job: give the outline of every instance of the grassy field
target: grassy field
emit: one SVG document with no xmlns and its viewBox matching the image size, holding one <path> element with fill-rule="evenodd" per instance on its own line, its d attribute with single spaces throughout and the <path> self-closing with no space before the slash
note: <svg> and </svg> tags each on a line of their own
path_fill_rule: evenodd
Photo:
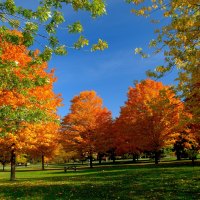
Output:
<svg viewBox="0 0 200 200">
<path fill-rule="evenodd" d="M 187 162 L 177 163 L 170 162 L 172 163 L 162 163 L 157 166 L 150 164 L 124 164 L 112 166 L 94 167 L 93 169 L 79 168 L 76 172 L 72 171 L 65 173 L 63 169 L 55 169 L 42 171 L 30 169 L 19 168 L 17 172 L 17 179 L 14 183 L 9 181 L 9 172 L 0 172 L 0 200 L 6 199 L 21 200 L 57 200 L 61 199 L 70 200 L 108 200 L 115 200 L 122 199 L 127 200 L 132 199 L 141 200 L 146 199 L 159 200 L 180 200 L 196 200 L 200 199 L 200 165 L 193 167 Z"/>
</svg>

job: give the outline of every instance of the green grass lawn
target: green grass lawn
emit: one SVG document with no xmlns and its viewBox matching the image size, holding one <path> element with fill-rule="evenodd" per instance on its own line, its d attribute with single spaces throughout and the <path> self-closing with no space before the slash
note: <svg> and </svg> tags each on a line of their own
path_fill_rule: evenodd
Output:
<svg viewBox="0 0 200 200">
<path fill-rule="evenodd" d="M 157 166 L 150 164 L 145 164 L 143 163 L 139 165 L 127 164 L 112 166 L 96 167 L 92 169 L 83 168 L 78 169 L 76 172 L 72 171 L 65 173 L 63 169 L 49 170 L 42 171 L 36 170 L 31 170 L 31 168 L 18 170 L 16 174 L 17 178 L 15 182 L 9 182 L 9 172 L 0 172 L 0 200 L 6 199 L 11 199 L 15 200 L 19 199 L 36 200 L 43 199 L 48 200 L 71 199 L 76 200 L 80 199 L 85 200 L 115 200 L 122 199 L 126 200 L 131 199 L 144 200 L 142 199 L 163 200 L 172 199 L 177 200 L 181 199 L 188 200 L 196 200 L 200 199 L 200 165 L 193 167 L 187 162 L 179 163 L 162 163 Z"/>
</svg>

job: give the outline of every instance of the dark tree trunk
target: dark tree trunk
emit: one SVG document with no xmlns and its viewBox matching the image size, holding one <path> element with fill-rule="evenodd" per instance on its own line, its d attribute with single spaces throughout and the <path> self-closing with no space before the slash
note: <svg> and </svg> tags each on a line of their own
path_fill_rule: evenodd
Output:
<svg viewBox="0 0 200 200">
<path fill-rule="evenodd" d="M 90 164 L 90 168 L 93 168 L 92 157 L 92 155 L 89 156 Z"/>
<path fill-rule="evenodd" d="M 115 152 L 115 148 L 111 148 L 108 152 L 110 154 L 109 159 L 113 161 L 114 164 L 116 159 Z"/>
<path fill-rule="evenodd" d="M 133 157 L 133 161 L 132 159 L 133 163 L 137 163 L 136 162 L 137 155 L 133 153 L 132 155 Z"/>
<path fill-rule="evenodd" d="M 101 166 L 102 161 L 102 157 L 100 155 L 99 159 L 99 163 Z"/>
<path fill-rule="evenodd" d="M 11 161 L 10 159 L 11 163 L 11 169 L 10 180 L 13 181 L 15 180 L 15 176 L 16 166 L 16 157 L 15 150 L 14 147 L 11 151 Z"/>
<path fill-rule="evenodd" d="M 114 164 L 116 159 L 114 149 L 111 153 L 112 154 L 111 157 L 113 161 Z"/>
<path fill-rule="evenodd" d="M 115 158 L 115 154 L 114 151 L 112 157 L 113 163 L 115 163 L 116 157 Z"/>
<path fill-rule="evenodd" d="M 101 166 L 103 156 L 105 155 L 101 153 L 98 153 L 98 157 L 99 163 Z"/>
<path fill-rule="evenodd" d="M 192 164 L 193 168 L 195 164 L 195 160 L 193 156 L 192 158 Z"/>
<path fill-rule="evenodd" d="M 5 171 L 5 163 L 2 163 L 3 167 L 3 171 Z"/>
<path fill-rule="evenodd" d="M 159 161 L 159 152 L 157 150 L 155 153 L 155 164 L 157 165 Z"/>
<path fill-rule="evenodd" d="M 42 170 L 45 170 L 44 163 L 44 155 L 42 153 Z"/>
<path fill-rule="evenodd" d="M 181 152 L 180 151 L 176 151 L 177 160 L 181 160 Z"/>
<path fill-rule="evenodd" d="M 5 166 L 7 161 L 2 161 L 4 160 L 1 161 L 2 167 L 2 171 L 5 171 Z"/>
</svg>

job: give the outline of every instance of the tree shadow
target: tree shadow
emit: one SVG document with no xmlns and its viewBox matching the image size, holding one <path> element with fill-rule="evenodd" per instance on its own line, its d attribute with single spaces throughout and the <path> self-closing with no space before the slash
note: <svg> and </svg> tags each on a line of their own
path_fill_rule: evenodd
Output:
<svg viewBox="0 0 200 200">
<path fill-rule="evenodd" d="M 174 165 L 168 165 L 165 167 L 163 165 L 158 167 L 152 167 L 150 166 L 146 167 L 142 166 L 136 167 L 130 166 L 124 167 L 87 169 L 74 172 L 65 173 L 64 171 L 46 171 L 41 176 L 29 177 L 27 176 L 19 178 L 16 182 L 12 183 L 7 181 L 0 185 L 0 199 L 23 199 L 27 200 L 32 199 L 36 200 L 38 199 L 51 200 L 58 199 L 69 200 L 71 199 L 76 200 L 80 199 L 87 200 L 94 200 L 101 199 L 106 200 L 127 199 L 125 200 L 134 199 L 154 199 L 158 200 L 160 199 L 164 200 L 187 199 L 187 200 L 198 199 L 200 194 L 199 187 L 200 189 L 200 173 L 193 174 L 195 173 L 190 170 L 193 168 L 185 166 L 174 168 Z"/>
</svg>

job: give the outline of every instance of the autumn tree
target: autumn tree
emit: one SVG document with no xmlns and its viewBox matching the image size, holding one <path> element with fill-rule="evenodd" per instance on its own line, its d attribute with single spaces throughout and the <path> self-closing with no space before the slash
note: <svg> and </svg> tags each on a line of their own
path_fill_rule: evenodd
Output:
<svg viewBox="0 0 200 200">
<path fill-rule="evenodd" d="M 187 150 L 190 146 L 188 135 L 188 134 L 185 130 L 183 133 L 182 131 L 176 140 L 173 148 L 173 149 L 175 152 L 177 159 L 177 160 L 181 160 L 181 158 L 183 158 L 188 157 L 187 152 Z"/>
<path fill-rule="evenodd" d="M 41 106 L 40 104 L 42 110 L 46 110 L 48 114 L 53 120 L 44 122 L 37 124 L 28 124 L 19 134 L 24 145 L 24 148 L 28 154 L 35 158 L 36 157 L 40 157 L 42 161 L 42 168 L 44 171 L 44 161 L 45 157 L 52 157 L 58 145 L 59 131 L 60 126 L 58 120 L 59 120 L 59 116 L 57 114 L 57 107 L 61 105 L 61 100 L 60 95 L 56 95 L 53 91 L 53 84 L 56 80 L 54 76 L 54 70 L 52 70 L 49 74 L 48 72 L 49 79 L 49 83 L 41 86 L 39 86 L 31 90 L 31 93 L 41 101 L 39 102 L 43 102 Z M 27 137 L 23 137 L 24 134 Z"/>
<path fill-rule="evenodd" d="M 49 158 L 49 159 L 53 157 L 58 146 L 59 128 L 60 128 L 59 123 L 51 122 L 42 122 L 44 123 L 32 124 L 27 124 L 27 125 L 23 130 L 18 133 L 19 138 L 20 136 L 20 141 L 23 146 L 23 150 L 32 158 L 41 158 L 42 164 L 42 170 L 46 169 L 45 168 L 45 158 Z"/>
<path fill-rule="evenodd" d="M 21 153 L 23 154 L 18 154 L 16 157 L 16 161 L 18 165 L 22 165 L 27 166 L 28 157 L 27 154 Z"/>
<path fill-rule="evenodd" d="M 135 130 L 135 126 L 130 126 L 130 124 L 134 124 L 136 122 L 131 119 L 130 113 L 129 113 L 121 109 L 120 116 L 117 118 L 114 124 L 115 136 L 114 141 L 116 149 L 116 153 L 120 155 L 122 155 L 127 154 L 132 155 L 133 161 L 133 162 L 137 162 L 136 161 L 137 156 L 140 154 L 141 147 L 141 143 L 140 138 L 137 134 L 138 134 Z"/>
<path fill-rule="evenodd" d="M 154 53 L 163 53 L 165 57 L 165 65 L 159 66 L 156 67 L 156 71 L 147 71 L 149 76 L 157 77 L 161 77 L 175 68 L 179 69 L 178 70 L 178 75 L 177 79 L 179 83 L 177 88 L 180 95 L 180 91 L 182 92 L 181 96 L 186 100 L 185 103 L 186 108 L 192 115 L 191 122 L 196 129 L 197 134 L 200 135 L 199 131 L 200 117 L 200 104 L 199 106 L 200 98 L 200 68 L 199 70 L 200 62 L 199 58 L 200 52 L 199 45 L 200 33 L 199 29 L 200 27 L 199 23 L 200 13 L 199 9 L 200 5 L 199 0 L 190 0 L 186 1 L 180 0 L 173 1 L 173 0 L 168 1 L 158 0 L 147 1 L 141 0 L 127 0 L 127 2 L 134 4 L 134 8 L 132 11 L 137 15 L 148 16 L 152 16 L 154 12 L 160 12 L 159 20 L 153 20 L 154 22 L 165 21 L 160 19 L 167 19 L 160 29 L 155 30 L 157 37 L 150 42 L 150 46 L 154 48 Z M 141 55 L 146 56 L 141 48 L 136 48 L 136 53 L 140 53 Z"/>
<path fill-rule="evenodd" d="M 188 111 L 186 108 L 180 117 L 181 119 L 179 126 L 178 126 L 180 134 L 176 141 L 174 145 L 174 150 L 176 151 L 177 159 L 178 159 L 182 158 L 180 156 L 182 152 L 186 153 L 186 154 L 192 161 L 193 166 L 194 164 L 194 159 L 196 159 L 196 157 L 200 148 L 200 138 L 198 134 L 198 130 L 196 130 L 196 126 L 194 126 L 193 122 L 192 124 L 190 119 L 193 117 Z"/>
<path fill-rule="evenodd" d="M 60 141 L 54 153 L 54 155 L 51 159 L 52 162 L 59 163 L 66 163 L 70 161 L 71 160 L 79 159 L 80 158 L 78 152 L 76 152 L 72 147 L 71 149 L 69 145 L 68 147 L 70 148 L 66 149 L 66 145 L 63 147 L 62 143 Z"/>
<path fill-rule="evenodd" d="M 16 151 L 22 149 L 19 136 L 20 134 L 29 123 L 33 124 L 50 121 L 55 122 L 59 120 L 56 114 L 56 107 L 60 105 L 60 97 L 56 95 L 51 91 L 51 95 L 45 95 L 44 91 L 48 87 L 52 89 L 52 85 L 55 80 L 53 76 L 53 71 L 49 73 L 47 71 L 47 64 L 45 63 L 35 64 L 34 58 L 29 56 L 29 52 L 25 46 L 21 44 L 15 45 L 6 41 L 0 37 L 0 47 L 1 51 L 0 58 L 0 66 L 1 64 L 0 73 L 1 78 L 0 81 L 0 130 L 1 138 L 8 142 L 11 155 L 11 180 L 15 180 L 15 173 Z M 14 37 L 16 36 L 22 40 L 24 39 L 21 33 L 15 31 L 11 31 L 8 33 Z M 35 52 L 34 57 L 37 58 L 37 52 Z"/>
<path fill-rule="evenodd" d="M 107 109 L 104 109 L 99 115 L 97 118 L 97 122 L 95 139 L 94 142 L 95 150 L 98 155 L 97 155 L 99 162 L 100 165 L 103 157 L 103 156 L 107 154 L 108 150 L 110 150 L 113 146 L 113 123 L 112 119 L 111 114 Z"/>
<path fill-rule="evenodd" d="M 73 147 L 79 152 L 83 155 L 87 155 L 90 160 L 90 167 L 92 167 L 92 161 L 93 157 L 92 157 L 94 153 L 98 153 L 99 149 L 97 144 L 101 143 L 106 132 L 105 129 L 107 129 L 109 124 L 111 120 L 111 114 L 102 104 L 102 99 L 96 95 L 96 91 L 85 91 L 74 97 L 71 101 L 70 113 L 64 117 L 62 124 L 62 128 L 63 140 L 64 142 L 71 143 L 71 147 Z"/>
<path fill-rule="evenodd" d="M 176 127 L 179 122 L 179 114 L 182 109 L 182 102 L 176 98 L 174 92 L 168 86 L 164 86 L 161 82 L 157 82 L 149 79 L 135 84 L 135 87 L 130 87 L 128 93 L 128 99 L 125 104 L 121 109 L 119 121 L 123 122 L 122 130 L 121 134 L 124 139 L 124 143 L 123 145 L 127 148 L 127 152 L 136 152 L 140 149 L 154 152 L 155 156 L 155 163 L 158 164 L 159 153 L 161 149 L 174 144 L 176 138 L 178 134 Z"/>
<path fill-rule="evenodd" d="M 10 150 L 8 146 L 5 142 L 4 139 L 0 138 L 0 163 L 1 163 L 3 167 L 3 171 L 4 171 L 6 164 L 10 163 Z"/>
</svg>

